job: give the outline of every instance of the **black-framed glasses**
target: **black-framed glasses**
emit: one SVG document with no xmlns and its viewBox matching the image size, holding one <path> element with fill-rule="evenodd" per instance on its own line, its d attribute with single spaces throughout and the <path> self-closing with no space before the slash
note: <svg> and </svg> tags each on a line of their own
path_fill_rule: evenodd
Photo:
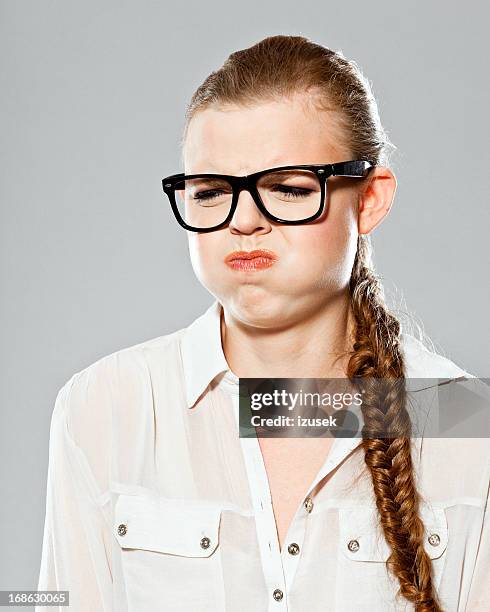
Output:
<svg viewBox="0 0 490 612">
<path fill-rule="evenodd" d="M 318 218 L 323 212 L 325 206 L 328 177 L 335 176 L 365 178 L 376 163 L 366 160 L 353 160 L 333 164 L 295 165 L 282 166 L 266 169 L 249 175 L 241 176 L 207 173 L 186 175 L 182 173 L 172 175 L 162 179 L 163 190 L 168 197 L 174 214 L 179 224 L 186 230 L 197 232 L 208 232 L 217 230 L 227 225 L 231 220 L 237 207 L 239 195 L 242 190 L 249 191 L 261 213 L 271 221 L 287 225 L 296 225 L 310 222 Z"/>
</svg>

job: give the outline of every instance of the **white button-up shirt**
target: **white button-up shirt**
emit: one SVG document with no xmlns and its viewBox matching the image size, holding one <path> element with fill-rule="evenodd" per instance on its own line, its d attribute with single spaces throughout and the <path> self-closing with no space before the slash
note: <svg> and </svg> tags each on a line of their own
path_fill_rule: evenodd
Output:
<svg viewBox="0 0 490 612">
<path fill-rule="evenodd" d="M 229 368 L 222 349 L 220 327 L 221 304 L 217 300 L 187 328 L 111 353 L 73 375 L 58 392 L 51 422 L 45 527 L 38 590 L 69 590 L 71 612 L 174 612 L 373 612 L 414 610 L 404 598 L 395 599 L 398 583 L 384 565 L 390 551 L 378 525 L 373 490 L 358 438 L 337 438 L 299 506 L 280 550 L 266 469 L 257 437 L 240 439 L 238 431 L 238 379 Z M 423 497 L 421 512 L 427 530 L 424 546 L 432 560 L 436 587 L 446 612 L 490 610 L 490 532 L 488 499 L 490 462 L 488 438 L 413 438 L 413 452 L 418 488 Z M 414 336 L 402 334 L 407 377 L 450 378 L 468 374 L 448 359 L 427 350 Z M 37 611 L 55 610 L 38 606 Z"/>
</svg>

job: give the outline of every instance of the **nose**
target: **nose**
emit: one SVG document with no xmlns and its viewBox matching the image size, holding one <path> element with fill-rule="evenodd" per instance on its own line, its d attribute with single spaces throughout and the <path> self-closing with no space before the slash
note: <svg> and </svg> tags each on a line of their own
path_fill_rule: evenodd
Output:
<svg viewBox="0 0 490 612">
<path fill-rule="evenodd" d="M 267 233 L 271 228 L 270 221 L 262 213 L 259 209 L 250 191 L 242 189 L 239 194 L 236 208 L 232 218 L 229 224 L 229 228 L 232 233 L 240 233 L 249 234 L 257 232 L 262 233 Z"/>
</svg>

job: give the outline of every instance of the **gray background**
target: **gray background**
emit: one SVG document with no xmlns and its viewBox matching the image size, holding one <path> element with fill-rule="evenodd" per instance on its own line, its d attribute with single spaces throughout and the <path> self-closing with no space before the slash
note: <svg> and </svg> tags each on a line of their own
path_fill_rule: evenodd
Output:
<svg viewBox="0 0 490 612">
<path fill-rule="evenodd" d="M 186 2 L 179 7 L 162 2 L 72 2 L 1 1 L 0 30 L 1 94 L 1 341 L 0 540 L 0 589 L 34 589 L 37 583 L 44 513 L 49 423 L 57 389 L 74 373 L 105 354 L 188 325 L 213 299 L 194 277 L 188 257 L 185 231 L 177 226 L 161 190 L 160 177 L 181 170 L 179 144 L 185 104 L 201 80 L 231 52 L 272 34 L 301 34 L 354 58 L 373 84 L 385 128 L 397 148 L 392 162 L 399 186 L 393 209 L 373 235 L 377 268 L 384 279 L 391 304 L 415 316 L 443 354 L 476 375 L 488 376 L 489 303 L 488 274 L 488 110 L 489 106 L 487 22 L 483 3 L 409 2 L 296 2 Z"/>
</svg>

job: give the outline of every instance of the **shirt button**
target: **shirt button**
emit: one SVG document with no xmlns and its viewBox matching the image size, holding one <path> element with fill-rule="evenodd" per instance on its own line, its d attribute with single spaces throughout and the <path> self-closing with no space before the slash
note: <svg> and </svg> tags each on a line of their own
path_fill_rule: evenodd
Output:
<svg viewBox="0 0 490 612">
<path fill-rule="evenodd" d="M 304 502 L 304 506 L 307 512 L 310 514 L 313 508 L 313 501 L 311 497 L 307 497 Z"/>
<path fill-rule="evenodd" d="M 283 598 L 283 591 L 279 589 L 275 589 L 273 593 L 273 598 L 277 601 L 281 601 Z"/>
<path fill-rule="evenodd" d="M 438 534 L 431 534 L 428 539 L 429 543 L 433 546 L 438 546 L 440 543 L 440 538 Z"/>
<path fill-rule="evenodd" d="M 119 535 L 122 536 L 126 535 L 127 531 L 127 526 L 124 524 L 119 524 L 117 530 Z"/>
<path fill-rule="evenodd" d="M 348 549 L 352 552 L 356 552 L 358 551 L 360 547 L 358 541 L 356 540 L 350 540 L 348 544 Z"/>
<path fill-rule="evenodd" d="M 205 549 L 209 548 L 210 544 L 210 539 L 207 537 L 203 537 L 200 542 L 200 546 L 204 549 Z"/>
<path fill-rule="evenodd" d="M 300 549 L 299 545 L 296 543 L 290 543 L 288 547 L 288 552 L 292 555 L 296 555 L 299 553 Z"/>
</svg>

